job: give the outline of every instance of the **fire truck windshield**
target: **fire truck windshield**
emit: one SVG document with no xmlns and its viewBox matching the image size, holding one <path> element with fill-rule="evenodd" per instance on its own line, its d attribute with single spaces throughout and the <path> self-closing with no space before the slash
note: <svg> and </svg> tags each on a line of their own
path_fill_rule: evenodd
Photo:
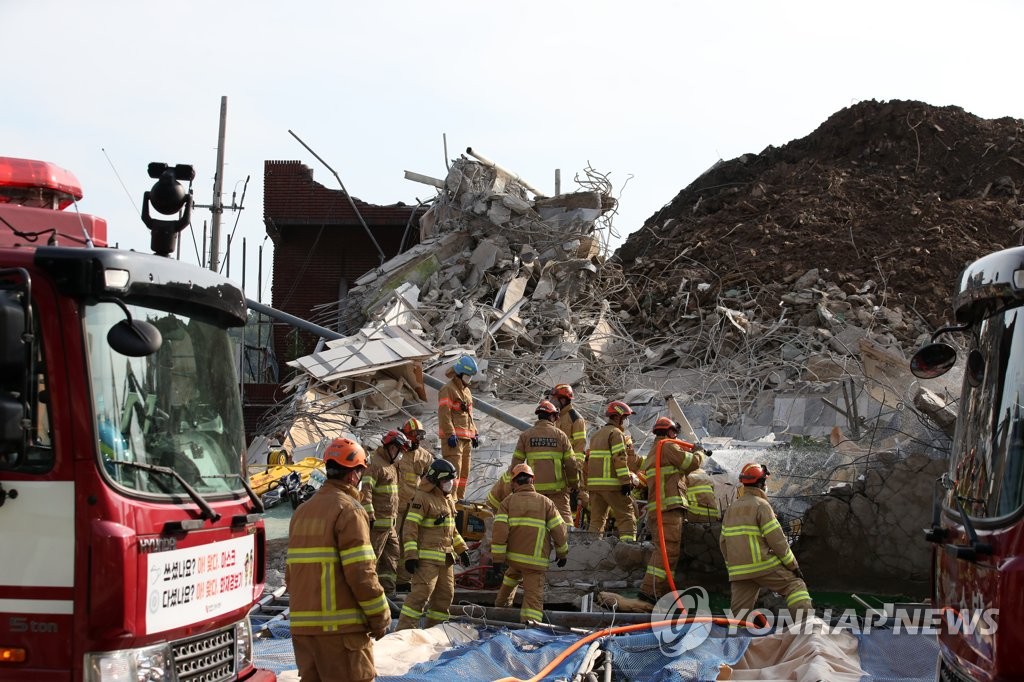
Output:
<svg viewBox="0 0 1024 682">
<path fill-rule="evenodd" d="M 974 518 L 995 519 L 1014 514 L 1024 503 L 1024 372 L 1024 308 L 1010 308 L 983 320 L 976 328 L 977 345 L 969 353 L 954 448 L 951 474 L 955 484 L 950 493 L 958 496 L 968 514 Z M 947 507 L 955 508 L 954 500 L 948 498 Z"/>
<path fill-rule="evenodd" d="M 198 319 L 137 306 L 128 306 L 133 319 L 150 321 L 160 332 L 163 344 L 155 354 L 143 358 L 120 355 L 107 342 L 107 331 L 116 323 L 125 319 L 124 311 L 116 304 L 103 302 L 86 307 L 85 317 L 98 451 L 101 465 L 115 485 L 148 495 L 181 497 L 187 495 L 183 482 L 205 497 L 241 490 L 240 476 L 244 438 L 234 352 L 226 330 Z M 172 476 L 148 466 L 119 465 L 120 462 L 171 468 L 181 476 Z"/>
</svg>

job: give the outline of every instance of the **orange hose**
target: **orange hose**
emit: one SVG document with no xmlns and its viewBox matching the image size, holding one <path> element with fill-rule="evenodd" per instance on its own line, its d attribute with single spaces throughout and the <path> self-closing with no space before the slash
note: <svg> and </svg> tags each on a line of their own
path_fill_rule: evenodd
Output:
<svg viewBox="0 0 1024 682">
<path fill-rule="evenodd" d="M 615 634 L 620 634 L 653 628 L 657 626 L 663 626 L 692 623 L 713 623 L 721 625 L 733 625 L 752 628 L 753 624 L 747 621 L 729 618 L 712 616 L 694 616 L 685 618 L 627 625 L 601 630 L 581 638 L 568 647 L 533 677 L 523 680 L 513 677 L 500 678 L 494 682 L 538 682 L 551 672 L 580 647 L 602 637 Z"/>
</svg>

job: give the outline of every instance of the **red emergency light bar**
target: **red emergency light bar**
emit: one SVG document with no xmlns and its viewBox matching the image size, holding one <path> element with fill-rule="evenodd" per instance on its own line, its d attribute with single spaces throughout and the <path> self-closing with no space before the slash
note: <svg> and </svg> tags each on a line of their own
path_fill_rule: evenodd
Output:
<svg viewBox="0 0 1024 682">
<path fill-rule="evenodd" d="M 82 199 L 83 193 L 79 181 L 70 171 L 47 162 L 9 157 L 0 157 L 0 203 L 9 203 L 40 206 L 42 200 L 53 198 L 58 208 L 62 210 L 71 204 L 73 200 Z"/>
</svg>

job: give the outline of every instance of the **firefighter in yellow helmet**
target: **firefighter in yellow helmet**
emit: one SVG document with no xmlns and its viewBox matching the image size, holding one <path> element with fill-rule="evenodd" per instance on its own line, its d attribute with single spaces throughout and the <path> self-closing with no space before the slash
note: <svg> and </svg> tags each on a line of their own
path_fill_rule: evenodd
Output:
<svg viewBox="0 0 1024 682">
<path fill-rule="evenodd" d="M 607 423 L 591 436 L 589 454 L 587 462 L 587 487 L 590 498 L 591 518 L 589 532 L 603 534 L 610 509 L 614 512 L 618 534 L 621 540 L 636 541 L 636 513 L 630 493 L 633 487 L 626 454 L 627 450 L 624 432 L 626 420 L 634 411 L 623 401 L 613 401 L 606 408 Z"/>
<path fill-rule="evenodd" d="M 457 555 L 463 566 L 469 567 L 470 559 L 466 545 L 455 526 L 456 506 L 450 496 L 456 475 L 455 467 L 447 460 L 439 459 L 431 463 L 412 501 L 406 520 L 402 536 L 406 570 L 412 575 L 411 591 L 402 607 L 397 630 L 419 627 L 421 617 L 426 615 L 426 628 L 449 620 L 454 590 L 454 563 Z"/>
<path fill-rule="evenodd" d="M 798 611 L 798 617 L 802 617 L 804 611 L 813 611 L 813 605 L 799 566 L 765 493 L 766 480 L 770 473 L 765 465 L 749 462 L 741 470 L 739 478 L 744 494 L 727 507 L 722 520 L 720 547 L 728 569 L 731 591 L 731 609 L 735 618 L 743 618 L 756 604 L 760 588 L 765 587 L 783 596 L 788 609 Z"/>
<path fill-rule="evenodd" d="M 411 417 L 400 429 L 410 442 L 409 450 L 398 463 L 399 485 L 399 507 L 396 525 L 398 538 L 401 538 L 405 520 L 413 497 L 423 476 L 434 459 L 434 454 L 422 446 L 426 432 L 422 422 Z M 408 590 L 411 576 L 405 569 L 404 561 L 398 561 L 398 590 Z"/>
<path fill-rule="evenodd" d="M 331 441 L 324 454 L 327 481 L 312 497 L 294 511 L 290 523 L 285 579 L 290 596 L 290 626 L 299 675 L 304 680 L 374 680 L 375 674 L 371 637 L 379 639 L 386 633 L 391 622 L 389 606 L 375 570 L 377 560 L 370 542 L 370 528 L 367 515 L 360 503 L 357 487 L 366 468 L 366 454 L 357 443 L 344 437 Z"/>
<path fill-rule="evenodd" d="M 369 517 L 371 525 L 371 543 L 378 558 L 378 577 L 387 595 L 394 595 L 397 578 L 397 566 L 400 556 L 399 539 L 396 526 L 399 502 L 399 481 L 398 464 L 411 444 L 401 431 L 391 430 L 383 437 L 381 446 L 375 450 L 362 481 L 362 494 L 363 506 Z"/>
<path fill-rule="evenodd" d="M 543 620 L 545 574 L 549 566 L 551 549 L 555 550 L 558 567 L 565 567 L 568 550 L 567 530 L 560 514 L 551 500 L 534 489 L 534 473 L 529 465 L 520 463 L 512 468 L 511 486 L 514 492 L 503 500 L 494 521 L 492 554 L 494 567 L 499 572 L 504 571 L 506 561 L 508 566 L 495 602 L 496 607 L 512 606 L 517 588 L 521 582 L 524 590 L 520 619 L 523 623 Z"/>
<path fill-rule="evenodd" d="M 513 471 L 518 464 L 524 463 L 529 465 L 534 473 L 533 487 L 537 492 L 547 497 L 553 502 L 566 523 L 572 525 L 572 513 L 570 507 L 570 490 L 578 488 L 579 479 L 578 463 L 569 439 L 556 425 L 559 414 L 558 409 L 549 400 L 541 400 L 535 411 L 537 421 L 535 426 L 522 432 L 518 439 L 509 470 L 502 477 L 506 483 L 510 482 Z M 492 489 L 491 496 L 496 495 L 496 489 Z"/>
<path fill-rule="evenodd" d="M 647 527 L 651 533 L 654 546 L 639 593 L 639 598 L 653 604 L 669 590 L 667 571 L 674 571 L 680 555 L 684 518 L 688 505 L 686 485 L 686 476 L 702 464 L 703 456 L 694 450 L 694 445 L 678 439 L 679 426 L 669 417 L 659 417 L 651 430 L 656 438 L 645 461 L 645 471 L 648 489 L 647 516 Z M 667 558 L 667 565 L 660 549 L 663 536 Z"/>
<path fill-rule="evenodd" d="M 470 356 L 462 355 L 446 373 L 451 380 L 438 391 L 438 407 L 439 437 L 441 441 L 442 457 L 453 465 L 457 471 L 453 493 L 458 501 L 463 499 L 471 468 L 471 449 L 479 446 L 479 437 L 472 413 L 473 402 L 470 387 L 472 379 L 478 372 L 477 362 Z"/>
</svg>

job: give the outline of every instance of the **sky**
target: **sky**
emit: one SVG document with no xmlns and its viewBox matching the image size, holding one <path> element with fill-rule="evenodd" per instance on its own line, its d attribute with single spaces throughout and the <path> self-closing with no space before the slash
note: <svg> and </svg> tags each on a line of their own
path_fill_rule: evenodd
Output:
<svg viewBox="0 0 1024 682">
<path fill-rule="evenodd" d="M 0 155 L 49 161 L 72 171 L 85 189 L 79 210 L 106 218 L 111 240 L 123 247 L 149 251 L 149 234 L 139 218 L 148 162 L 189 163 L 196 168 L 195 203 L 212 204 L 221 98 L 228 98 L 223 202 L 239 201 L 248 177 L 243 211 L 224 213 L 220 253 L 233 232 L 231 279 L 243 282 L 241 244 L 246 243 L 245 289 L 248 297 L 270 303 L 272 248 L 262 221 L 263 160 L 298 160 L 313 168 L 315 181 L 337 190 L 337 180 L 287 131 L 291 130 L 337 171 L 351 195 L 373 204 L 411 203 L 433 197 L 433 188 L 403 179 L 405 169 L 440 178 L 445 175 L 445 138 L 450 159 L 471 147 L 550 195 L 559 168 L 564 192 L 574 189 L 573 177 L 588 165 L 609 176 L 621 206 L 614 221 L 619 243 L 712 164 L 807 136 L 835 112 L 864 100 L 919 100 L 936 106 L 957 105 L 983 118 L 1024 118 L 1024 94 L 1017 85 L 1024 3 L 1008 0 L 928 0 L 657 2 L 522 0 L 514 2 L 379 0 L 375 2 L 231 0 L 132 1 L 0 0 L 5 52 Z M 198 208 L 193 215 L 194 241 L 199 242 L 210 211 Z M 197 263 L 192 231 L 185 230 L 182 257 Z M 263 278 L 259 278 L 259 247 L 263 247 Z"/>
</svg>

